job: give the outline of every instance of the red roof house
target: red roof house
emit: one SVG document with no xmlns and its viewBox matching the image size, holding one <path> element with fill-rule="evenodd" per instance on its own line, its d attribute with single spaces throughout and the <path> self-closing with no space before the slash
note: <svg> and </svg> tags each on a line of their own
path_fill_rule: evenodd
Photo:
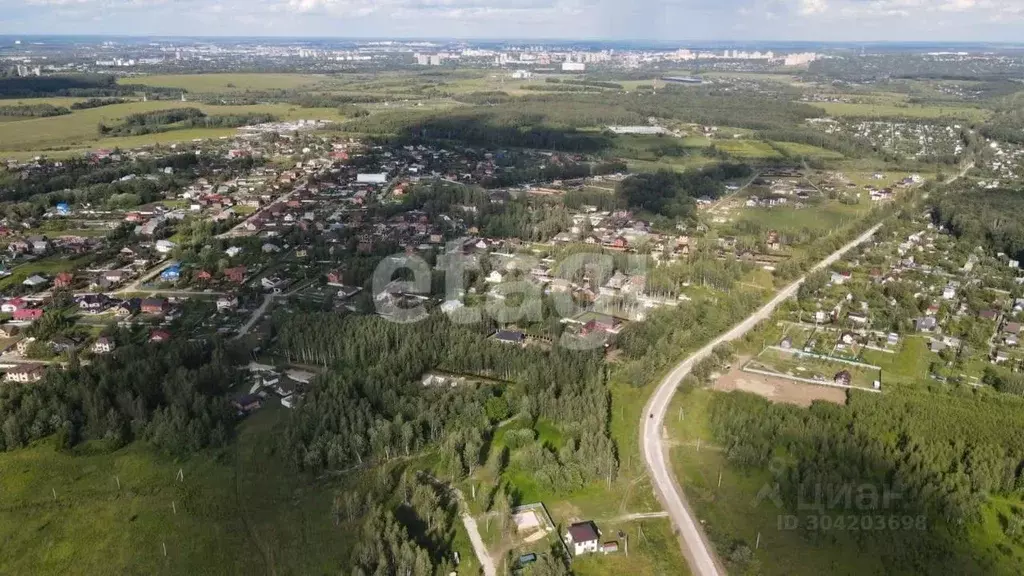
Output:
<svg viewBox="0 0 1024 576">
<path fill-rule="evenodd" d="M 13 312 L 13 319 L 19 321 L 32 321 L 41 318 L 45 311 L 41 308 L 19 308 Z"/>
<path fill-rule="evenodd" d="M 247 270 L 245 266 L 240 266 L 232 268 L 228 268 L 224 270 L 224 277 L 231 281 L 240 284 L 244 282 L 245 277 Z"/>
</svg>

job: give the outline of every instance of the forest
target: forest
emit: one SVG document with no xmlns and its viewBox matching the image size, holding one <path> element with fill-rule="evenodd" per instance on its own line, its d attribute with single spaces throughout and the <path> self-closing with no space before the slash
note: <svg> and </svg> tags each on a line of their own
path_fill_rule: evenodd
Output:
<svg viewBox="0 0 1024 576">
<path fill-rule="evenodd" d="M 382 463 L 428 450 L 436 451 L 445 480 L 456 481 L 466 477 L 490 457 L 486 450 L 495 425 L 513 416 L 531 423 L 540 417 L 558 423 L 565 440 L 562 446 L 535 446 L 536 453 L 528 458 L 534 472 L 565 491 L 575 491 L 594 481 L 614 479 L 619 464 L 607 428 L 609 404 L 600 352 L 511 347 L 488 338 L 494 326 L 488 322 L 468 327 L 453 324 L 442 314 L 412 325 L 392 323 L 378 317 L 292 315 L 275 318 L 280 351 L 294 360 L 333 368 L 295 411 L 286 436 L 297 464 L 310 471 L 341 470 L 368 463 Z M 432 369 L 487 379 L 491 383 L 453 388 L 423 387 L 420 376 Z"/>
<path fill-rule="evenodd" d="M 193 453 L 205 447 L 222 445 L 230 439 L 234 415 L 223 395 L 240 380 L 220 343 L 195 343 L 180 339 L 160 344 L 149 344 L 146 329 L 132 331 L 120 330 L 111 335 L 120 346 L 112 355 L 94 358 L 88 366 L 73 358 L 66 370 L 49 370 L 42 381 L 33 385 L 0 387 L 0 419 L 2 426 L 0 450 L 12 450 L 52 434 L 57 434 L 59 446 L 70 447 L 87 440 L 106 440 L 115 448 L 137 439 L 145 440 L 162 450 L 177 454 Z"/>
<path fill-rule="evenodd" d="M 115 77 L 111 75 L 95 75 L 84 74 L 80 75 L 14 77 L 0 77 L 0 98 L 37 98 L 58 96 L 69 97 L 105 97 L 132 96 L 140 92 L 145 92 L 151 97 L 158 97 L 162 95 L 179 94 L 181 90 L 175 89 L 140 85 L 118 84 Z"/>
<path fill-rule="evenodd" d="M 694 213 L 696 198 L 716 199 L 724 193 L 726 180 L 749 177 L 752 173 L 751 168 L 744 164 L 722 163 L 711 167 L 678 172 L 666 170 L 632 175 L 618 184 L 615 194 L 626 207 L 643 212 L 660 215 L 672 219 L 687 218 Z"/>
<path fill-rule="evenodd" d="M 1024 197 L 1017 191 L 1000 189 L 973 192 L 968 194 L 952 192 L 929 200 L 933 218 L 937 224 L 944 225 L 956 236 L 966 242 L 984 246 L 993 252 L 1002 252 L 1017 260 L 1024 259 L 1024 224 L 1018 216 L 1024 208 Z"/>
<path fill-rule="evenodd" d="M 980 520 L 981 507 L 989 495 L 1024 495 L 1024 442 L 1018 433 L 1024 411 L 1023 399 L 981 391 L 932 387 L 926 390 L 892 389 L 885 395 L 850 393 L 847 407 L 818 402 L 808 409 L 773 403 L 753 395 L 738 393 L 713 395 L 709 416 L 714 440 L 722 446 L 731 462 L 742 468 L 765 469 L 770 463 L 783 501 L 789 510 L 807 510 L 811 504 L 823 506 L 821 512 L 839 514 L 924 514 L 928 519 L 929 531 L 866 531 L 858 535 L 866 549 L 887 550 L 886 564 L 896 573 L 982 573 L 973 559 L 942 545 L 940 536 L 947 531 L 957 539 Z M 898 494 L 885 508 L 851 510 L 813 497 L 814 491 L 849 486 L 872 486 Z"/>
<path fill-rule="evenodd" d="M 270 114 L 252 113 L 208 116 L 198 108 L 174 108 L 133 114 L 126 117 L 118 125 L 110 126 L 100 123 L 98 129 L 100 136 L 134 136 L 180 129 L 199 128 L 232 128 L 275 121 L 276 117 Z"/>
</svg>

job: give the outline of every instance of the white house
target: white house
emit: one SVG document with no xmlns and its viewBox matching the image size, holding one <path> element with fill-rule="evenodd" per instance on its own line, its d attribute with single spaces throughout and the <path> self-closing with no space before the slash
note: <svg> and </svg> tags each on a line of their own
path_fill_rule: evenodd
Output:
<svg viewBox="0 0 1024 576">
<path fill-rule="evenodd" d="M 159 253 L 164 254 L 170 253 L 174 249 L 175 245 L 173 242 L 166 240 L 158 240 L 155 244 L 155 248 Z"/>
<path fill-rule="evenodd" d="M 239 304 L 237 296 L 226 296 L 218 299 L 216 303 L 217 309 L 218 311 L 222 311 L 233 310 L 237 308 Z"/>
<path fill-rule="evenodd" d="M 574 556 L 577 556 L 588 553 L 596 553 L 599 549 L 599 540 L 600 534 L 595 524 L 591 521 L 577 523 L 570 526 L 566 535 L 566 543 L 573 547 Z"/>
<path fill-rule="evenodd" d="M 103 354 L 112 352 L 116 347 L 114 342 L 111 338 L 103 336 L 97 339 L 92 348 L 93 353 Z"/>
<path fill-rule="evenodd" d="M 361 173 L 357 175 L 357 183 L 368 184 L 383 184 L 387 182 L 387 173 L 381 173 L 376 174 L 366 173 Z"/>
</svg>

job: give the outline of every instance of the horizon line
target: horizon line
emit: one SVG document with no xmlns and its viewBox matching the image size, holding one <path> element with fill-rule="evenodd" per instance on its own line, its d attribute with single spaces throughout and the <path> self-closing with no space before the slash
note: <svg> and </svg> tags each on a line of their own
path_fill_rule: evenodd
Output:
<svg viewBox="0 0 1024 576">
<path fill-rule="evenodd" d="M 0 38 L 11 38 L 16 40 L 26 38 L 120 38 L 143 39 L 230 39 L 309 40 L 417 42 L 499 42 L 568 43 L 572 42 L 623 43 L 658 45 L 721 43 L 754 45 L 763 44 L 810 44 L 844 46 L 849 45 L 930 45 L 937 44 L 1014 47 L 1024 47 L 1024 42 L 983 40 L 947 40 L 943 39 L 925 40 L 795 40 L 735 39 L 726 38 L 714 39 L 650 39 L 593 37 L 589 38 L 509 37 L 407 36 L 376 36 L 270 35 L 264 34 L 242 35 L 219 35 L 100 33 L 55 34 L 51 33 L 19 33 L 0 32 Z"/>
</svg>

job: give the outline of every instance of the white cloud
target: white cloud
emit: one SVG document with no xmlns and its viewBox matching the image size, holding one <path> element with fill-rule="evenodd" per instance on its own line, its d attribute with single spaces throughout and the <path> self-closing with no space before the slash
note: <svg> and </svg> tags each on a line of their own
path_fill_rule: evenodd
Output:
<svg viewBox="0 0 1024 576">
<path fill-rule="evenodd" d="M 806 16 L 824 12 L 828 6 L 826 0 L 800 0 L 799 13 Z"/>
</svg>

